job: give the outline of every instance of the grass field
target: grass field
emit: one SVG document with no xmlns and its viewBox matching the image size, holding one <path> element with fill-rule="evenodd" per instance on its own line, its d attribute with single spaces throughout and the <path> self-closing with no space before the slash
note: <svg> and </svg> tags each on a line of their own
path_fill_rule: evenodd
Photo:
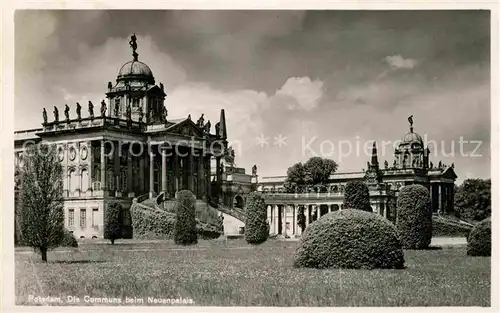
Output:
<svg viewBox="0 0 500 313">
<path fill-rule="evenodd" d="M 269 241 L 259 246 L 249 246 L 242 240 L 214 241 L 200 241 L 199 245 L 183 248 L 169 242 L 147 243 L 119 242 L 113 246 L 106 244 L 84 244 L 72 251 L 55 251 L 48 254 L 48 264 L 42 263 L 38 254 L 16 250 L 16 304 L 36 305 L 29 300 L 30 296 L 49 296 L 62 298 L 56 305 L 91 305 L 88 298 L 120 298 L 123 305 L 127 299 L 144 299 L 144 304 L 148 304 L 148 297 L 167 299 L 175 298 L 192 299 L 195 305 L 218 306 L 490 306 L 490 258 L 467 257 L 464 247 L 446 248 L 441 250 L 405 251 L 407 269 L 399 270 L 323 270 L 293 268 L 293 255 L 297 242 Z M 67 296 L 79 297 L 81 303 L 67 303 Z"/>
</svg>

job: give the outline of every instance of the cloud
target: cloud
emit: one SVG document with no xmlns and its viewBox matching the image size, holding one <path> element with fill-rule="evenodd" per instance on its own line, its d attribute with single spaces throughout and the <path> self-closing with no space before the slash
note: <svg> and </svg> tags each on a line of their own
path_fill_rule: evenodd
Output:
<svg viewBox="0 0 500 313">
<path fill-rule="evenodd" d="M 317 106 L 323 95 L 323 82 L 317 80 L 313 81 L 308 77 L 290 77 L 285 83 L 276 93 L 276 96 L 287 96 L 293 98 L 296 102 L 289 102 L 289 109 L 300 108 L 307 111 L 311 111 Z"/>
<path fill-rule="evenodd" d="M 384 59 L 392 68 L 397 69 L 412 69 L 418 64 L 417 60 L 416 60 L 409 58 L 403 58 L 402 56 L 398 55 L 394 55 L 392 56 L 388 56 Z"/>
</svg>

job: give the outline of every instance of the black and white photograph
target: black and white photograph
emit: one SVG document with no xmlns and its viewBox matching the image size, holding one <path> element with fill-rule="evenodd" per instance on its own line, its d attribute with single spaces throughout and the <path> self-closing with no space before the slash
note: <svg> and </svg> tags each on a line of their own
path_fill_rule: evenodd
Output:
<svg viewBox="0 0 500 313">
<path fill-rule="evenodd" d="M 492 80 L 498 52 L 496 11 L 490 8 L 400 9 L 204 9 L 38 9 L 13 10 L 13 93 L 10 117 L 3 108 L 5 157 L 2 187 L 10 194 L 3 202 L 5 242 L 12 246 L 11 287 L 13 307 L 53 306 L 158 307 L 176 310 L 197 307 L 499 307 L 492 293 L 495 247 L 491 229 L 498 214 L 498 192 L 492 192 L 498 169 L 498 110 Z"/>
</svg>

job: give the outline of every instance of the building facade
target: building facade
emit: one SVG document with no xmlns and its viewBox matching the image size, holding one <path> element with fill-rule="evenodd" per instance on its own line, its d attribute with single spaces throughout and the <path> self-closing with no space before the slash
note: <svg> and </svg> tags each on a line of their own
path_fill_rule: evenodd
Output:
<svg viewBox="0 0 500 313">
<path fill-rule="evenodd" d="M 19 131 L 15 131 L 15 162 L 17 167 L 22 167 L 24 154 L 28 145 L 43 142 L 56 146 L 58 159 L 63 168 L 65 226 L 78 238 L 98 238 L 103 237 L 104 211 L 110 201 L 121 203 L 123 208 L 130 208 L 133 198 L 147 194 L 150 198 L 163 192 L 167 197 L 173 197 L 177 191 L 187 189 L 192 191 L 198 199 L 217 203 L 225 200 L 222 191 L 232 187 L 230 182 L 223 183 L 223 177 L 228 180 L 229 176 L 224 176 L 222 161 L 227 144 L 227 133 L 224 110 L 221 110 L 220 117 L 213 130 L 210 121 L 205 122 L 203 115 L 195 122 L 189 117 L 169 119 L 165 102 L 166 94 L 162 83 L 157 85 L 151 69 L 144 63 L 138 60 L 137 44 L 135 34 L 130 41 L 133 59 L 125 63 L 119 70 L 115 83 L 108 82 L 106 97 L 97 109 L 91 101 L 87 105 L 88 114 L 82 114 L 82 106 L 78 103 L 71 109 L 67 104 L 64 109 L 64 117 L 59 117 L 59 108 L 53 107 L 53 119 L 49 120 L 47 110 L 43 109 L 43 122 L 41 128 Z M 131 225 L 130 217 L 124 216 L 124 225 Z M 241 192 L 247 192 L 245 183 Z"/>
<path fill-rule="evenodd" d="M 343 197 L 345 185 L 350 181 L 365 181 L 369 189 L 371 206 L 374 212 L 384 216 L 394 222 L 396 218 L 396 202 L 398 194 L 402 187 L 413 184 L 420 184 L 426 187 L 430 193 L 432 210 L 436 214 L 451 214 L 454 210 L 454 185 L 457 177 L 454 170 L 454 165 L 449 166 L 445 165 L 440 161 L 436 167 L 429 159 L 430 151 L 418 133 L 414 132 L 412 117 L 409 117 L 410 131 L 404 135 L 400 143 L 394 152 L 394 160 L 391 167 L 386 160 L 383 166 L 379 165 L 376 143 L 373 143 L 371 162 L 367 162 L 367 169 L 359 172 L 341 172 L 332 174 L 327 185 L 321 190 L 310 190 L 306 193 L 285 193 L 284 184 L 287 176 L 262 177 L 259 183 L 258 191 L 262 191 L 266 200 L 270 233 L 286 236 L 300 235 L 302 231 L 298 224 L 299 214 L 304 213 L 306 226 L 323 215 L 343 208 Z"/>
</svg>

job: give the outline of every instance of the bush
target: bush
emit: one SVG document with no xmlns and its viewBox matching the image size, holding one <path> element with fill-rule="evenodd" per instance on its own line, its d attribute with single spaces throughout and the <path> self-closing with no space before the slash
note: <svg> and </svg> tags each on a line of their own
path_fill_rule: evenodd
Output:
<svg viewBox="0 0 500 313">
<path fill-rule="evenodd" d="M 425 249 L 430 245 L 432 237 L 432 210 L 430 204 L 430 198 L 429 191 L 422 185 L 415 184 L 403 187 L 399 195 L 397 202 L 397 217 L 396 224 L 404 249 Z"/>
<path fill-rule="evenodd" d="M 351 181 L 346 184 L 345 188 L 344 197 L 344 209 L 355 209 L 369 212 L 373 212 L 373 211 L 370 205 L 369 192 L 368 188 L 364 182 L 360 181 Z"/>
<path fill-rule="evenodd" d="M 246 214 L 245 227 L 245 239 L 248 243 L 253 244 L 259 244 L 264 242 L 267 240 L 269 233 L 269 226 L 267 222 L 267 212 L 264 200 L 261 195 L 257 192 L 253 192 L 248 195 L 247 200 Z"/>
<path fill-rule="evenodd" d="M 61 243 L 61 246 L 64 247 L 78 247 L 78 243 L 76 239 L 72 233 L 70 231 L 66 230 L 64 232 L 64 237 Z"/>
<path fill-rule="evenodd" d="M 452 237 L 467 237 L 471 231 L 473 227 L 465 224 L 461 224 L 455 221 L 450 220 L 441 216 L 433 216 L 432 233 L 433 236 Z"/>
<path fill-rule="evenodd" d="M 177 216 L 175 225 L 174 230 L 174 240 L 176 244 L 184 245 L 197 244 L 197 232 L 196 225 L 195 208 L 195 204 L 196 200 L 194 195 L 191 191 L 187 190 L 183 190 L 178 193 L 178 199 L 179 205 L 177 209 Z"/>
<path fill-rule="evenodd" d="M 392 269 L 399 269 L 404 267 L 404 253 L 394 225 L 382 216 L 359 210 L 341 210 L 325 215 L 307 227 L 301 238 L 295 254 L 294 267 L 324 268 L 358 268 L 371 269 L 375 268 Z"/>
<path fill-rule="evenodd" d="M 468 243 L 467 248 L 467 255 L 474 256 L 491 256 L 491 241 L 492 237 L 491 232 L 491 219 L 487 217 L 487 219 L 477 224 L 472 230 L 467 239 Z"/>
<path fill-rule="evenodd" d="M 115 240 L 121 238 L 122 228 L 122 208 L 120 204 L 116 202 L 110 202 L 107 207 L 104 213 L 104 238 L 110 240 L 113 245 Z"/>
</svg>

